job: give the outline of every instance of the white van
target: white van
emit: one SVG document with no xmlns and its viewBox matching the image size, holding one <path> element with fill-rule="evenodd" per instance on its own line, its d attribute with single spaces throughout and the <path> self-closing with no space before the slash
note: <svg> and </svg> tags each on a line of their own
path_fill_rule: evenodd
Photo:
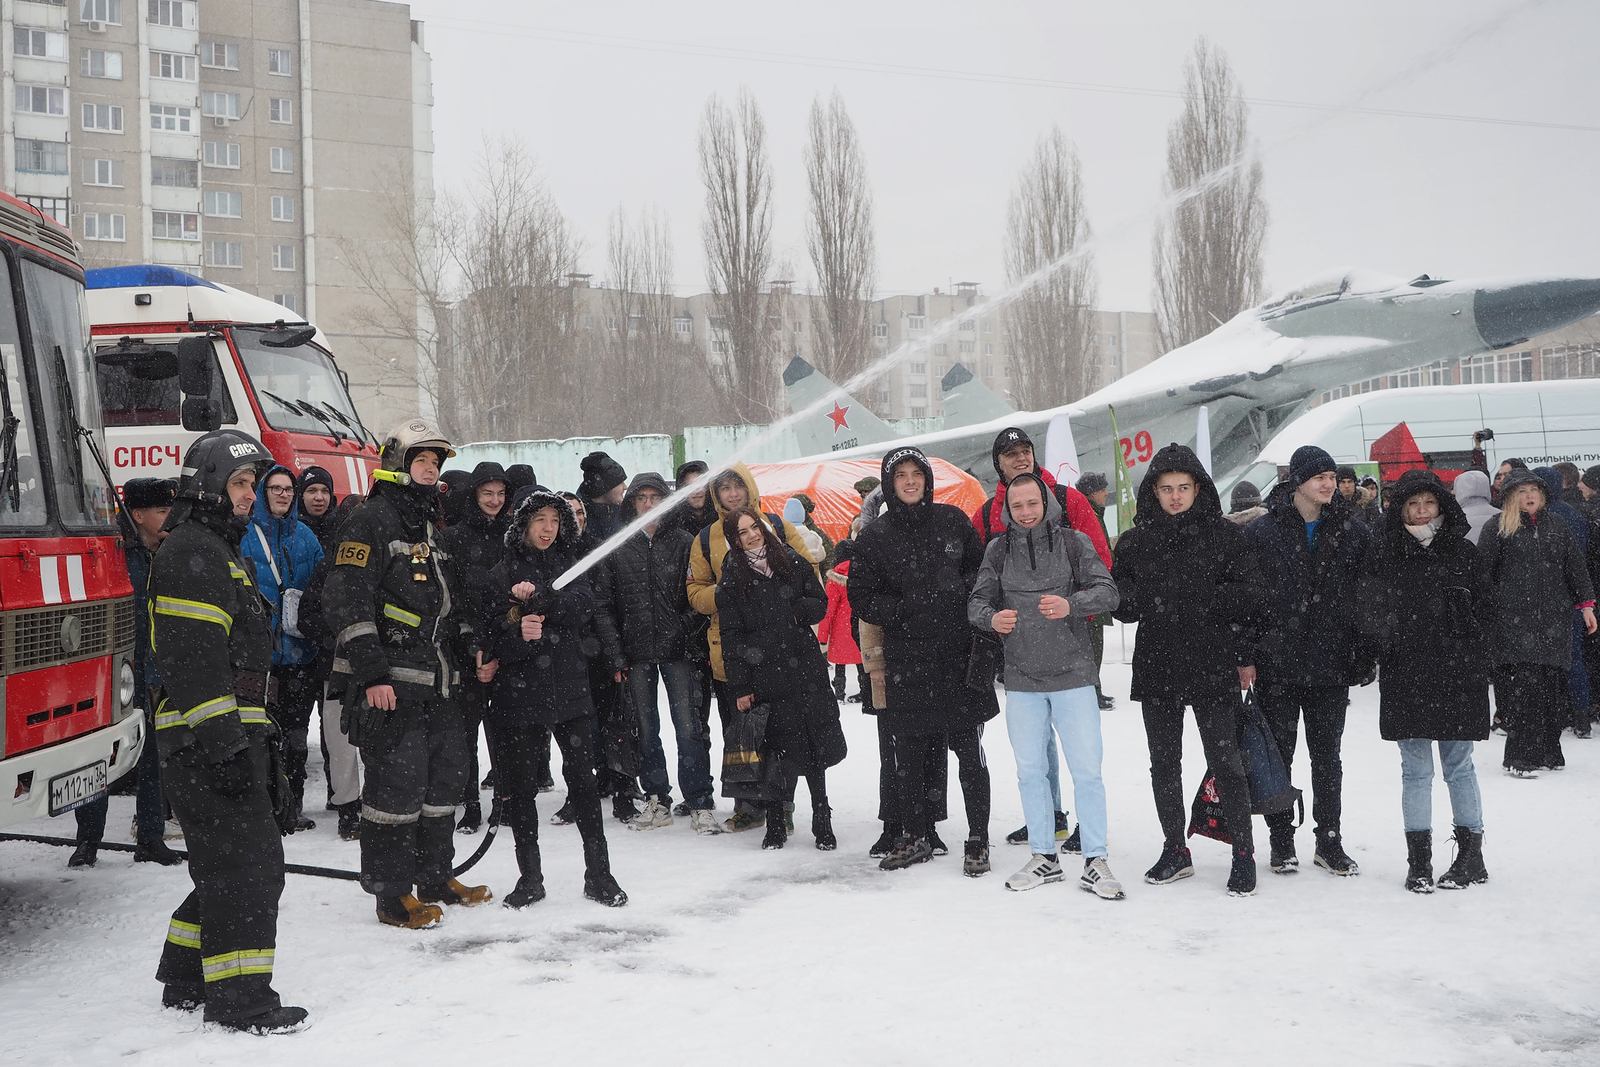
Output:
<svg viewBox="0 0 1600 1067">
<path fill-rule="evenodd" d="M 1382 390 L 1323 403 L 1287 425 L 1266 443 L 1254 464 L 1224 477 L 1225 491 L 1242 478 L 1251 481 L 1265 496 L 1285 472 L 1295 449 L 1308 443 L 1323 447 L 1340 465 L 1376 462 L 1373 446 L 1403 424 L 1427 464 L 1453 480 L 1453 473 L 1469 468 L 1474 432 L 1490 429 L 1494 436 L 1482 443 L 1491 474 L 1505 459 L 1520 458 L 1531 468 L 1568 461 L 1583 469 L 1600 462 L 1600 379 L 1572 379 L 1555 381 L 1467 386 L 1443 386 Z"/>
</svg>

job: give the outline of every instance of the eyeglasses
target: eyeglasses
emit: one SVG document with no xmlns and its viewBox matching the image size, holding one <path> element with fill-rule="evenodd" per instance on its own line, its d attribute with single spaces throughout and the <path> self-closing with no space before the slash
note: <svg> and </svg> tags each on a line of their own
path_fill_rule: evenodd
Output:
<svg viewBox="0 0 1600 1067">
<path fill-rule="evenodd" d="M 293 486 L 267 486 L 267 493 L 282 495 L 288 495 L 294 492 Z"/>
</svg>

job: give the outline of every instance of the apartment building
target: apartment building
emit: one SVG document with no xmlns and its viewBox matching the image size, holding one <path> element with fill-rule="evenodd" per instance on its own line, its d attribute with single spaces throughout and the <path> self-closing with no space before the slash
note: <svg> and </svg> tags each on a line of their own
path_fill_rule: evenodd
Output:
<svg viewBox="0 0 1600 1067">
<path fill-rule="evenodd" d="M 329 335 L 364 419 L 380 429 L 425 402 L 418 387 L 417 318 L 427 314 L 407 280 L 398 273 L 376 279 L 353 268 L 340 249 L 386 239 L 394 197 L 432 198 L 431 68 L 421 29 L 406 5 L 375 0 L 9 0 L 0 7 L 0 65 L 6 72 L 0 102 L 0 172 L 5 186 L 75 231 L 90 267 L 152 262 L 176 266 L 274 300 L 291 316 L 311 318 Z"/>
</svg>

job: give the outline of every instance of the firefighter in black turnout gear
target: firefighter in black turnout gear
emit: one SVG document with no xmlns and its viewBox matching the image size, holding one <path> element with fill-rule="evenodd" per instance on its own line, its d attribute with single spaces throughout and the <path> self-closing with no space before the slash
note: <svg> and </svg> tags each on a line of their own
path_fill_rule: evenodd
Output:
<svg viewBox="0 0 1600 1067">
<path fill-rule="evenodd" d="M 435 925 L 443 917 L 439 904 L 474 905 L 493 899 L 486 886 L 466 886 L 452 877 L 454 813 L 464 791 L 469 760 L 467 724 L 458 702 L 458 654 L 472 633 L 455 568 L 434 535 L 440 512 L 439 467 L 455 452 L 430 421 L 413 417 L 391 432 L 383 443 L 371 495 L 349 518 L 337 537 L 323 595 L 323 612 L 335 640 L 334 681 L 344 680 L 346 725 L 361 753 L 365 774 L 361 811 L 361 884 L 376 897 L 377 918 L 386 925 L 417 929 Z"/>
<path fill-rule="evenodd" d="M 172 915 L 156 978 L 164 984 L 163 1005 L 190 1011 L 204 1006 L 204 1020 L 232 1029 L 262 1034 L 294 1031 L 306 1025 L 307 1011 L 282 1004 L 272 985 L 279 897 L 284 885 L 284 857 L 274 809 L 286 800 L 287 788 L 275 758 L 275 729 L 266 712 L 273 641 L 267 606 L 241 556 L 238 543 L 259 476 L 273 461 L 259 441 L 236 430 L 206 433 L 192 445 L 184 459 L 176 503 L 167 520 L 168 539 L 154 558 L 149 587 L 152 648 L 164 684 L 154 718 L 166 794 L 185 834 L 194 889 Z"/>
</svg>

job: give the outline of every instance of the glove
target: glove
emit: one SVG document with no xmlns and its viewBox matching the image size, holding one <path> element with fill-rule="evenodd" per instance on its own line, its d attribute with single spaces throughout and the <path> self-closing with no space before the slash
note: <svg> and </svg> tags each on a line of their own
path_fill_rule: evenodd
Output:
<svg viewBox="0 0 1600 1067">
<path fill-rule="evenodd" d="M 212 774 L 211 783 L 213 791 L 222 796 L 235 798 L 245 795 L 251 784 L 251 768 L 248 748 L 244 748 L 226 757 L 212 766 Z"/>
<path fill-rule="evenodd" d="M 278 744 L 273 740 L 267 744 L 269 760 L 267 783 L 268 795 L 281 836 L 294 833 L 294 819 L 291 801 L 291 794 L 285 771 L 283 756 Z"/>
</svg>

